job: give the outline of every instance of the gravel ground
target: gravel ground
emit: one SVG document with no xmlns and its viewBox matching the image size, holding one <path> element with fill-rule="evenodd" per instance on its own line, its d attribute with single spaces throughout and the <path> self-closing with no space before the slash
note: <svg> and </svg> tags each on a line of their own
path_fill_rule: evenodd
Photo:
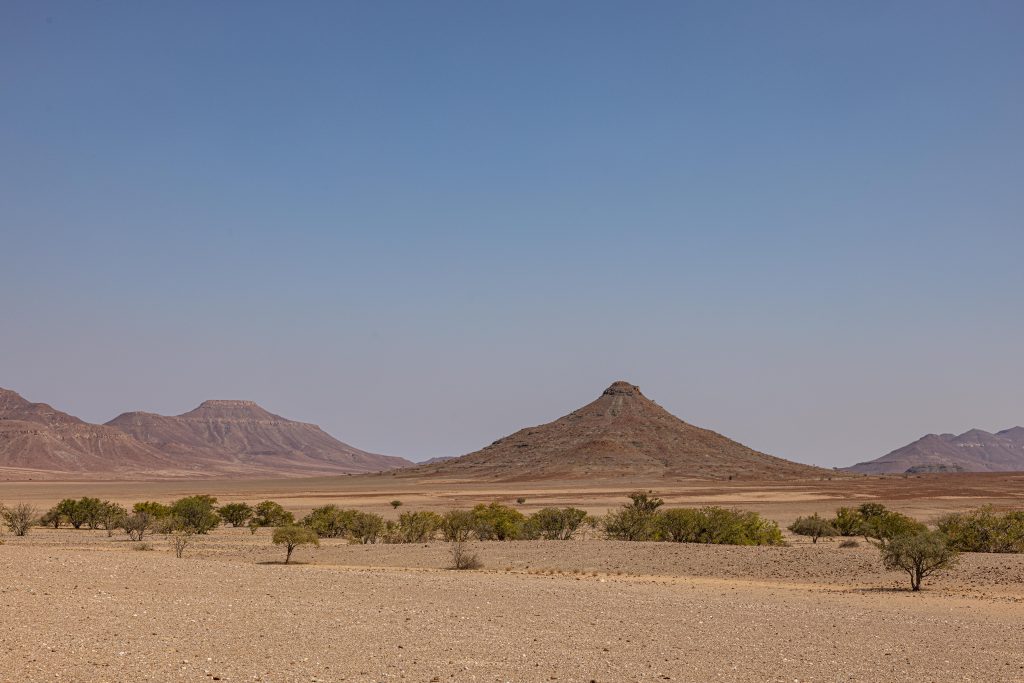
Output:
<svg viewBox="0 0 1024 683">
<path fill-rule="evenodd" d="M 151 539 L 155 552 L 135 552 L 132 545 L 98 532 L 35 530 L 25 539 L 6 538 L 0 549 L 0 681 L 601 681 L 1024 681 L 1024 594 L 1020 557 L 966 555 L 961 567 L 916 595 L 900 589 L 902 577 L 879 571 L 873 551 L 824 545 L 771 549 L 594 542 L 478 544 L 487 569 L 471 572 L 444 571 L 445 546 L 349 546 L 328 542 L 320 551 L 298 550 L 299 565 L 259 564 L 282 556 L 263 536 L 226 528 L 196 542 L 183 560 L 172 557 L 160 537 Z"/>
</svg>

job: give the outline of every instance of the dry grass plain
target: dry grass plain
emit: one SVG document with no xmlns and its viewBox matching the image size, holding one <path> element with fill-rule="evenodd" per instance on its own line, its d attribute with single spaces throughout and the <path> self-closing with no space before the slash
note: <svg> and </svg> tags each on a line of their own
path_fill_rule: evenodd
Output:
<svg viewBox="0 0 1024 683">
<path fill-rule="evenodd" d="M 99 531 L 35 529 L 25 539 L 6 535 L 0 550 L 0 681 L 665 681 L 1024 681 L 1024 556 L 966 554 L 957 568 L 928 582 L 918 595 L 904 590 L 905 576 L 883 571 L 874 549 L 792 538 L 788 548 L 752 548 L 580 540 L 475 544 L 485 569 L 468 572 L 449 571 L 446 544 L 356 546 L 325 539 L 320 549 L 299 548 L 294 566 L 277 565 L 284 552 L 270 544 L 269 532 L 226 528 L 196 539 L 179 560 L 159 535 L 147 539 L 154 551 L 139 552 L 122 536 Z M 651 488 L 673 505 L 722 504 L 757 510 L 785 525 L 795 516 L 875 499 L 927 521 L 942 512 L 988 503 L 1024 508 L 1024 475 L 930 475 L 917 478 L 838 478 L 805 482 L 551 481 L 510 484 L 401 479 L 383 475 L 299 480 L 170 482 L 0 482 L 0 501 L 48 506 L 60 498 L 93 495 L 129 504 L 144 499 L 168 500 L 192 493 L 210 493 L 226 501 L 275 499 L 298 514 L 327 501 L 393 515 L 388 500 L 403 500 L 403 509 L 437 509 L 525 497 L 524 512 L 548 505 L 578 505 L 598 514 L 621 503 L 629 490 Z"/>
</svg>

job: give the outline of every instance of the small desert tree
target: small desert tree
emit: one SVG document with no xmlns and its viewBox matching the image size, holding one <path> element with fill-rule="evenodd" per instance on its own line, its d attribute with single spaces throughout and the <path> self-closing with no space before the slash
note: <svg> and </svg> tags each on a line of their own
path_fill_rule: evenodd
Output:
<svg viewBox="0 0 1024 683">
<path fill-rule="evenodd" d="M 402 506 L 402 501 L 395 499 L 397 500 L 394 500 L 390 501 L 390 505 L 395 509 L 397 510 L 398 507 Z"/>
<path fill-rule="evenodd" d="M 103 501 L 97 498 L 89 497 L 83 497 L 76 502 L 76 509 L 78 514 L 91 529 L 98 529 L 102 523 L 102 515 Z"/>
<path fill-rule="evenodd" d="M 878 547 L 883 548 L 893 539 L 899 536 L 912 535 L 927 531 L 927 527 L 922 523 L 898 512 L 887 510 L 883 512 L 865 517 L 860 532 L 868 542 L 872 542 Z"/>
<path fill-rule="evenodd" d="M 957 559 L 957 552 L 949 547 L 946 537 L 940 532 L 921 531 L 923 532 L 898 535 L 889 540 L 880 550 L 885 568 L 892 570 L 902 570 L 909 573 L 912 591 L 918 591 L 923 579 L 938 571 L 952 567 Z"/>
<path fill-rule="evenodd" d="M 5 524 L 10 531 L 17 536 L 25 536 L 36 518 L 37 511 L 33 506 L 27 503 L 21 503 L 11 508 L 2 508 L 1 514 Z"/>
<path fill-rule="evenodd" d="M 813 515 L 805 517 L 799 517 L 787 528 L 792 532 L 798 535 L 807 536 L 812 538 L 812 543 L 816 544 L 820 537 L 831 537 L 839 534 L 838 530 L 827 519 L 820 517 L 816 512 Z"/>
<path fill-rule="evenodd" d="M 215 513 L 216 498 L 208 495 L 195 495 L 179 499 L 170 506 L 170 514 L 180 520 L 181 527 L 197 534 L 206 534 L 220 523 L 220 517 Z"/>
<path fill-rule="evenodd" d="M 234 527 L 241 527 L 247 523 L 254 513 L 253 508 L 245 502 L 223 504 L 217 511 L 222 520 Z"/>
<path fill-rule="evenodd" d="M 119 504 L 108 501 L 102 501 L 99 507 L 98 516 L 99 521 L 107 532 L 107 536 L 112 536 L 115 529 L 121 527 L 123 521 L 128 515 L 127 510 Z"/>
<path fill-rule="evenodd" d="M 315 532 L 306 527 L 289 524 L 275 529 L 272 538 L 272 542 L 276 545 L 284 545 L 286 549 L 286 555 L 285 564 L 288 564 L 295 548 L 301 545 L 309 544 L 319 547 L 319 540 Z"/>
</svg>

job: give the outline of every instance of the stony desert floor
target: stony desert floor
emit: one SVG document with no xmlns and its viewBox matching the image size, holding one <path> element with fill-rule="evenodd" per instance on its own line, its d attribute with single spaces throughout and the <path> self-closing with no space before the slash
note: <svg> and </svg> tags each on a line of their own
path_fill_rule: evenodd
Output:
<svg viewBox="0 0 1024 683">
<path fill-rule="evenodd" d="M 296 552 L 294 565 L 282 565 L 283 551 L 270 543 L 270 531 L 223 528 L 195 540 L 178 560 L 161 535 L 147 538 L 151 551 L 103 531 L 35 529 L 24 539 L 5 534 L 0 550 L 0 681 L 716 681 L 1024 681 L 1024 556 L 966 554 L 956 569 L 927 582 L 922 593 L 909 593 L 904 575 L 883 571 L 873 547 L 840 548 L 837 541 L 795 539 L 785 548 L 751 548 L 587 540 L 475 544 L 484 569 L 461 572 L 449 570 L 446 544 L 354 546 L 334 539 Z M 225 500 L 275 498 L 298 512 L 330 501 L 391 512 L 386 500 L 401 498 L 405 509 L 434 508 L 523 495 L 530 506 L 573 503 L 600 512 L 622 501 L 616 486 L 495 485 L 373 487 L 387 477 L 366 477 L 338 485 L 327 481 L 231 482 L 220 490 L 209 483 L 124 482 L 63 485 L 58 482 L 0 484 L 0 500 L 46 505 L 63 496 L 94 495 L 119 500 L 166 499 L 201 489 Z M 673 504 L 719 503 L 759 510 L 781 522 L 813 510 L 829 511 L 842 503 L 876 498 L 922 517 L 991 500 L 1001 505 L 1024 505 L 1021 477 L 939 479 L 732 485 L 687 483 L 657 486 Z"/>
</svg>

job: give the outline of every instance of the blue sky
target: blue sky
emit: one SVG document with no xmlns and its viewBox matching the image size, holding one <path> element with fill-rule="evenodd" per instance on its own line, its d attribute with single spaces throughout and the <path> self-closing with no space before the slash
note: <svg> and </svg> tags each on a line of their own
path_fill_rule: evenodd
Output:
<svg viewBox="0 0 1024 683">
<path fill-rule="evenodd" d="M 927 432 L 997 429 L 1024 423 L 1024 134 L 1024 6 L 1017 2 L 555 3 L 32 3 L 0 6 L 0 385 L 98 422 L 130 409 L 180 414 L 206 398 L 250 398 L 287 417 L 315 422 L 359 448 L 416 458 L 465 453 L 526 425 L 551 420 L 592 399 L 612 380 L 628 379 L 676 415 L 780 456 L 829 466 L 876 457 Z"/>
</svg>

